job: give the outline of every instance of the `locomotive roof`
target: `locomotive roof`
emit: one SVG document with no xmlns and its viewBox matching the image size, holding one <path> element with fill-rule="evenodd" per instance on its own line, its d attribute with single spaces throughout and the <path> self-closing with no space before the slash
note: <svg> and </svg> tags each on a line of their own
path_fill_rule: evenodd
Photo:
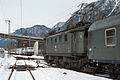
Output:
<svg viewBox="0 0 120 80">
<path fill-rule="evenodd" d="M 48 38 L 56 36 L 63 34 L 65 34 L 71 32 L 78 31 L 79 30 L 83 30 L 88 27 L 84 26 L 80 26 L 82 27 L 78 27 L 73 29 L 68 30 L 70 29 L 62 31 L 57 33 L 53 35 L 51 35 L 45 38 Z"/>
<path fill-rule="evenodd" d="M 95 22 L 91 25 L 88 31 L 94 31 L 99 29 L 111 27 L 116 25 L 120 25 L 120 14 L 118 15 L 109 17 Z"/>
</svg>

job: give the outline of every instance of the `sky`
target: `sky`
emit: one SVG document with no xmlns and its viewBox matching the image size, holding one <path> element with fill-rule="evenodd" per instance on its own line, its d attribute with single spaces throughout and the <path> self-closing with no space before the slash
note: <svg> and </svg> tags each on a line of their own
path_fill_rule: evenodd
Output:
<svg viewBox="0 0 120 80">
<path fill-rule="evenodd" d="M 51 28 L 56 24 L 59 22 L 64 22 L 68 20 L 72 13 L 78 10 L 79 10 L 79 9 L 78 5 L 84 2 L 86 3 L 90 3 L 95 1 L 97 0 L 0 0 L 0 33 L 8 33 L 8 23 L 5 22 L 5 20 L 10 20 L 11 22 L 11 26 L 10 31 L 13 32 L 18 29 L 23 28 L 31 27 L 35 25 L 44 25 L 50 28 Z M 20 2 L 22 2 L 22 7 L 20 7 Z M 22 17 L 22 19 L 20 18 Z M 21 23 L 22 20 L 22 24 Z M 21 15 L 22 13 L 22 16 Z"/>
</svg>

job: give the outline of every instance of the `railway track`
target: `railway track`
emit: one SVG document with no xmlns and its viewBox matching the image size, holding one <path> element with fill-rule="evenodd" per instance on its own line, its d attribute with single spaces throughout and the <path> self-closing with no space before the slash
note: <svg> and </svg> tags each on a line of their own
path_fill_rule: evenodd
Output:
<svg viewBox="0 0 120 80">
<path fill-rule="evenodd" d="M 9 77 L 8 80 L 10 80 L 13 73 L 16 66 L 17 61 L 17 59 L 15 63 L 12 67 L 8 67 L 11 68 L 11 72 Z"/>
<path fill-rule="evenodd" d="M 16 64 L 18 60 L 16 60 L 15 64 L 12 66 L 8 68 L 11 69 L 11 72 L 8 79 L 9 80 L 11 79 L 12 75 L 15 70 L 18 71 L 24 71 L 28 70 L 28 71 L 30 74 L 33 80 L 35 80 L 35 78 L 31 71 L 31 70 L 35 70 L 36 67 L 35 67 L 28 65 L 27 64 L 25 61 L 24 59 L 24 61 L 25 65 L 18 65 Z"/>
<path fill-rule="evenodd" d="M 8 68 L 12 69 L 11 70 L 11 72 L 8 79 L 9 80 L 11 79 L 13 74 L 15 71 L 15 70 L 18 71 L 28 71 L 32 79 L 35 80 L 35 78 L 32 72 L 31 71 L 31 70 L 35 70 L 37 68 L 59 68 L 59 66 L 56 66 L 50 65 L 45 62 L 43 61 L 45 60 L 43 60 L 38 63 L 35 63 L 39 65 L 36 67 L 31 66 L 27 64 L 26 60 L 22 60 L 25 62 L 22 62 L 26 64 L 24 65 L 17 65 L 17 63 L 19 59 L 16 59 L 16 61 L 14 65 Z M 91 74 L 95 76 L 102 77 L 110 79 L 111 78 L 107 75 L 101 74 Z M 76 71 L 78 72 L 79 72 L 81 71 Z M 69 70 L 71 70 L 70 68 Z M 75 71 L 77 70 L 73 70 Z M 82 73 L 84 73 L 83 71 Z M 87 74 L 86 72 L 85 74 Z M 21 59 L 20 58 L 20 60 L 21 60 Z"/>
</svg>

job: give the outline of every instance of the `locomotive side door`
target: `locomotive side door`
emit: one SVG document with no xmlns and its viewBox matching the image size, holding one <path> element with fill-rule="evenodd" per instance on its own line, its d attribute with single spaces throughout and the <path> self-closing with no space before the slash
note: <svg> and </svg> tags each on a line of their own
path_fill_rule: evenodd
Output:
<svg viewBox="0 0 120 80">
<path fill-rule="evenodd" d="M 84 34 L 85 34 L 84 31 L 75 31 L 77 32 L 72 32 L 72 45 L 71 43 L 72 47 L 72 51 L 73 55 L 81 55 L 85 53 L 86 53 L 87 45 L 87 39 L 85 39 Z"/>
</svg>

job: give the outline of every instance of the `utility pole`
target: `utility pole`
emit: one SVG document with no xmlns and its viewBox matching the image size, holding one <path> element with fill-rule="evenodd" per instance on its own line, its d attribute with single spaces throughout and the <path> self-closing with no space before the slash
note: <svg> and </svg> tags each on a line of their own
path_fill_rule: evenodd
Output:
<svg viewBox="0 0 120 80">
<path fill-rule="evenodd" d="M 10 20 L 5 20 L 6 23 L 8 23 L 8 34 L 10 34 Z M 8 36 L 8 53 L 10 53 L 10 36 Z"/>
</svg>

